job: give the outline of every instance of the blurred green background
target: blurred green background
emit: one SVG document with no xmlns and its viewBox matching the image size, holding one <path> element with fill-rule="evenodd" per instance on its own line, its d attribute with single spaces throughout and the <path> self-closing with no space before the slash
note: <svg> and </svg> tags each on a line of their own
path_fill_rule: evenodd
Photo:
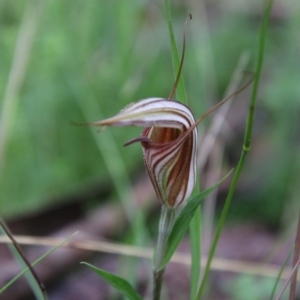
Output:
<svg viewBox="0 0 300 300">
<path fill-rule="evenodd" d="M 136 170 L 143 170 L 141 149 L 137 144 L 124 149 L 122 145 L 128 140 L 139 135 L 140 128 L 112 128 L 100 133 L 94 128 L 74 126 L 72 122 L 84 123 L 98 120 L 113 115 L 129 103 L 152 96 L 167 97 L 171 90 L 174 80 L 169 39 L 162 1 L 91 1 L 9 1 L 1 0 L 0 5 L 0 108 L 1 112 L 0 201 L 0 213 L 5 217 L 15 216 L 44 207 L 54 198 L 98 180 L 122 181 L 125 167 L 129 175 Z M 289 219 L 299 204 L 297 197 L 297 184 L 300 178 L 299 166 L 300 66 L 300 10 L 298 1 L 276 1 L 271 18 L 254 131 L 253 146 L 243 173 L 242 185 L 237 191 L 231 211 L 231 219 L 256 218 L 270 225 L 276 226 Z M 261 1 L 184 1 L 170 1 L 177 44 L 181 52 L 182 37 L 184 20 L 190 11 L 194 16 L 188 26 L 186 58 L 183 71 L 189 104 L 197 117 L 222 97 L 242 52 L 249 51 L 251 59 L 247 69 L 253 71 L 259 24 L 263 7 Z M 235 167 L 242 146 L 244 120 L 234 128 L 234 137 L 226 148 L 225 161 Z M 209 124 L 209 120 L 199 128 L 200 133 Z M 242 103 L 247 106 L 248 93 Z M 234 115 L 240 112 L 233 108 Z"/>
</svg>

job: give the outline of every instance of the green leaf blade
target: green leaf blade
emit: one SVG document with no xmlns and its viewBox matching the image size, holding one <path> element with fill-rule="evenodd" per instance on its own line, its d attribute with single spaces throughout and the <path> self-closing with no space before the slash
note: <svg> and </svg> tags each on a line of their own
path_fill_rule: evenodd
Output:
<svg viewBox="0 0 300 300">
<path fill-rule="evenodd" d="M 130 300 L 142 300 L 142 298 L 134 289 L 129 283 L 129 282 L 122 278 L 111 273 L 105 271 L 85 262 L 81 262 L 90 268 L 98 275 L 103 279 L 109 284 L 117 290 L 123 295 L 127 297 Z"/>
<path fill-rule="evenodd" d="M 219 184 L 225 180 L 229 176 L 231 172 L 230 172 L 218 182 L 189 201 L 179 215 L 176 220 L 173 228 L 168 240 L 167 248 L 165 258 L 160 268 L 160 270 L 164 268 L 170 260 L 175 251 L 187 230 L 192 219 L 197 209 L 206 196 L 219 186 Z"/>
<path fill-rule="evenodd" d="M 36 260 L 32 263 L 32 267 L 36 265 L 53 252 L 57 249 L 63 245 L 76 235 L 79 232 L 75 232 L 75 233 L 71 235 L 56 246 L 52 248 Z M 14 277 L 0 289 L 0 294 L 4 293 L 4 291 L 10 287 L 13 283 L 19 279 L 22 275 L 28 271 L 30 270 L 28 269 L 30 268 L 26 267 L 18 274 Z"/>
</svg>

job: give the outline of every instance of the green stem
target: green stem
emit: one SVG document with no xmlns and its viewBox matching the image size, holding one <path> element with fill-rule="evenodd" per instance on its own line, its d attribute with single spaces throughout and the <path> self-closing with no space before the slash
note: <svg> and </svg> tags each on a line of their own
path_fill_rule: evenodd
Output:
<svg viewBox="0 0 300 300">
<path fill-rule="evenodd" d="M 159 300 L 160 298 L 162 286 L 163 277 L 165 269 L 165 268 L 157 272 L 154 272 L 153 270 L 153 300 Z"/>
<path fill-rule="evenodd" d="M 159 226 L 158 238 L 155 256 L 154 262 L 153 275 L 153 300 L 159 300 L 161 292 L 164 270 L 166 269 L 159 270 L 159 269 L 163 262 L 165 256 L 167 244 L 168 237 L 173 227 L 175 218 L 175 210 L 171 208 L 165 207 L 167 206 L 162 206 L 160 217 Z"/>
<path fill-rule="evenodd" d="M 272 6 L 273 0 L 268 0 L 265 8 L 264 15 L 262 23 L 260 30 L 258 48 L 258 55 L 256 67 L 256 71 L 253 86 L 246 125 L 245 136 L 242 153 L 235 172 L 224 206 L 216 231 L 209 254 L 204 273 L 203 277 L 196 299 L 201 299 L 202 295 L 203 295 L 211 264 L 213 259 L 218 242 L 227 214 L 239 177 L 243 167 L 246 156 L 250 149 L 255 107 L 259 82 L 260 78 L 263 62 L 266 34 L 268 22 L 269 17 Z"/>
</svg>

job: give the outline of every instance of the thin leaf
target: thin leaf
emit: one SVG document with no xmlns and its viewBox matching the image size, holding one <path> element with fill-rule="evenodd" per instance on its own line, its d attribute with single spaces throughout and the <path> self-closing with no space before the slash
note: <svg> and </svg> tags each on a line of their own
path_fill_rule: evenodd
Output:
<svg viewBox="0 0 300 300">
<path fill-rule="evenodd" d="M 26 272 L 25 275 L 27 281 L 32 290 L 33 294 L 34 294 L 36 299 L 40 300 L 44 300 L 47 299 L 46 292 L 41 288 L 40 281 L 37 281 L 36 279 L 31 272 Z M 15 247 L 15 239 L 13 242 L 11 239 L 11 243 L 7 245 L 11 253 L 14 258 L 18 263 L 20 265 L 21 269 L 27 268 L 27 265 L 23 259 L 24 253 L 22 257 Z M 0 225 L 0 232 L 7 236 L 9 238 L 10 238 L 2 227 Z M 0 222 L 2 222 L 1 218 Z M 29 265 L 28 268 L 30 268 Z"/>
<path fill-rule="evenodd" d="M 205 197 L 209 194 L 216 188 L 218 187 L 220 183 L 224 181 L 231 173 L 230 171 L 227 175 L 214 185 L 202 192 L 197 196 L 188 202 L 177 218 L 175 222 L 174 226 L 168 240 L 167 248 L 165 258 L 161 266 L 160 265 L 160 270 L 163 269 L 170 260 L 172 256 L 180 242 L 186 232 L 193 217 L 198 207 Z"/>
<path fill-rule="evenodd" d="M 58 248 L 60 247 L 67 242 L 79 232 L 76 232 L 67 238 L 62 242 L 56 246 L 52 248 L 47 252 L 39 258 L 32 263 L 31 265 L 34 266 L 37 264 L 54 251 Z M 26 272 L 30 269 L 27 267 L 24 269 L 17 275 L 12 279 L 4 286 L 0 289 L 0 294 L 1 294 L 18 279 Z"/>
<path fill-rule="evenodd" d="M 98 275 L 103 279 L 109 284 L 120 292 L 130 300 L 142 300 L 142 298 L 134 289 L 129 283 L 129 282 L 124 279 L 113 274 L 105 271 L 85 262 L 81 262 L 81 263 L 86 265 L 90 268 Z"/>
</svg>

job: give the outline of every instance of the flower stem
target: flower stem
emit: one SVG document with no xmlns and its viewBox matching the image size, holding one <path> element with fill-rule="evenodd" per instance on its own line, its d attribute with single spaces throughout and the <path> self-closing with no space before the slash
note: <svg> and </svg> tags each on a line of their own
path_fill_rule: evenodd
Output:
<svg viewBox="0 0 300 300">
<path fill-rule="evenodd" d="M 161 269 L 163 270 L 157 271 L 159 272 L 153 271 L 153 300 L 158 300 L 160 299 L 162 284 L 163 277 L 165 269 Z"/>
<path fill-rule="evenodd" d="M 175 211 L 173 208 L 169 208 L 165 206 L 162 206 L 159 223 L 159 227 L 158 238 L 155 256 L 154 260 L 153 275 L 153 295 L 152 300 L 159 300 L 160 298 L 163 277 L 165 268 L 158 270 L 162 264 L 165 257 L 166 250 L 168 237 L 173 227 L 175 218 Z"/>
</svg>

